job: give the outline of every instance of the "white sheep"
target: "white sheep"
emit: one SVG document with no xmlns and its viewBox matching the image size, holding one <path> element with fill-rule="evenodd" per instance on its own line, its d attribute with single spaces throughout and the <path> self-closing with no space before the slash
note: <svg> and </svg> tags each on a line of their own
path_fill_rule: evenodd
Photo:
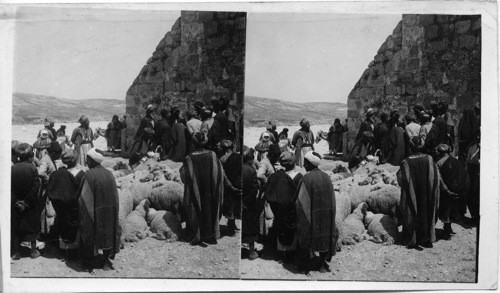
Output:
<svg viewBox="0 0 500 293">
<path fill-rule="evenodd" d="M 148 226 L 146 221 L 147 215 L 149 208 L 149 200 L 144 200 L 140 202 L 140 203 L 125 219 L 124 223 L 122 227 L 122 242 L 136 242 L 148 236 Z"/>
<path fill-rule="evenodd" d="M 178 214 L 182 205 L 183 198 L 184 192 L 184 186 L 176 182 L 172 181 L 166 181 L 163 185 L 152 189 L 149 198 L 152 207 L 159 210 L 164 210 L 172 212 L 175 214 Z"/>
<path fill-rule="evenodd" d="M 150 231 L 154 233 L 152 237 L 161 240 L 165 240 L 168 242 L 173 242 L 178 240 L 182 230 L 180 221 L 178 216 L 170 212 L 162 210 L 157 211 L 153 208 L 150 208 L 147 217 L 147 221 L 150 226 Z"/>
<path fill-rule="evenodd" d="M 149 198 L 151 194 L 153 186 L 154 185 L 150 182 L 142 182 L 134 181 L 134 182 L 130 188 L 130 190 L 133 196 L 133 200 L 134 206 L 135 207 L 142 201 Z"/>
<path fill-rule="evenodd" d="M 381 185 L 377 185 L 379 189 L 372 190 L 369 194 L 366 200 L 369 210 L 375 213 L 380 213 L 395 217 L 397 208 L 399 206 L 401 189 L 392 185 L 383 184 Z"/>
<path fill-rule="evenodd" d="M 118 189 L 119 203 L 119 221 L 120 227 L 123 227 L 124 222 L 129 213 L 132 212 L 133 208 L 133 197 L 129 189 Z"/>
<path fill-rule="evenodd" d="M 370 240 L 377 243 L 382 243 L 385 245 L 391 245 L 395 243 L 398 239 L 399 234 L 398 231 L 398 227 L 396 221 L 392 217 L 382 214 L 375 214 L 371 212 L 367 212 L 364 223 L 367 228 L 368 235 L 371 236 Z"/>
<path fill-rule="evenodd" d="M 365 232 L 364 218 L 366 214 L 367 207 L 366 203 L 361 203 L 353 212 L 352 214 L 348 215 L 344 221 L 343 221 L 339 230 L 340 234 L 340 238 L 339 239 L 343 245 L 352 245 L 363 240 Z"/>
</svg>

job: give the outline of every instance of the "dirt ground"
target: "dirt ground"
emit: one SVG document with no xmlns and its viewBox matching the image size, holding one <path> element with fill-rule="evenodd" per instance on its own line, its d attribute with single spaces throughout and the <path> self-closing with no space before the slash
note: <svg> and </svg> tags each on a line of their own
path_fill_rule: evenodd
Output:
<svg viewBox="0 0 500 293">
<path fill-rule="evenodd" d="M 181 241 L 170 243 L 152 238 L 147 238 L 136 243 L 127 243 L 124 249 L 117 254 L 113 263 L 116 270 L 106 271 L 99 269 L 95 270 L 96 274 L 92 275 L 84 271 L 80 261 L 76 259 L 66 260 L 57 247 L 48 244 L 42 251 L 42 256 L 36 259 L 30 259 L 28 248 L 24 251 L 21 259 L 16 261 L 11 260 L 11 277 L 70 277 L 123 278 L 239 278 L 240 244 L 240 230 L 235 235 L 230 237 L 224 235 L 227 221 L 224 217 L 221 221 L 221 238 L 216 245 L 200 246 L 193 246 L 186 242 Z M 237 227 L 241 227 L 241 221 L 236 220 Z"/>
<path fill-rule="evenodd" d="M 248 252 L 247 248 L 242 248 L 241 275 L 242 279 L 290 279 L 362 281 L 390 281 L 455 282 L 476 282 L 476 244 L 477 228 L 461 224 L 455 224 L 451 226 L 457 234 L 449 240 L 439 240 L 435 243 L 433 248 L 425 248 L 420 251 L 413 249 L 407 249 L 404 245 L 397 244 L 386 246 L 366 240 L 352 246 L 344 246 L 332 259 L 330 263 L 331 272 L 323 273 L 316 271 L 311 271 L 311 276 L 306 276 L 297 271 L 297 267 L 292 260 L 285 263 L 282 262 L 281 254 L 273 251 L 262 250 L 262 245 L 256 245 L 259 252 L 260 257 L 252 261 L 247 259 Z M 436 229 L 437 236 L 442 232 L 442 223 L 438 222 Z"/>
</svg>

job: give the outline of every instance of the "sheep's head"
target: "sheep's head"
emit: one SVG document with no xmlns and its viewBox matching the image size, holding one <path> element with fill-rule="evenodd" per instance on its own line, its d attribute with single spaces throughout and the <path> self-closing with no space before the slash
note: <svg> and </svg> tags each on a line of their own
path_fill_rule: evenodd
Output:
<svg viewBox="0 0 500 293">
<path fill-rule="evenodd" d="M 364 220 L 364 224 L 366 227 L 370 224 L 374 217 L 374 213 L 373 213 L 369 211 L 365 213 L 367 214 L 366 215 Z"/>
<path fill-rule="evenodd" d="M 153 208 L 149 208 L 147 216 L 147 220 L 146 218 L 148 224 L 152 223 L 151 222 L 154 218 L 158 211 Z"/>
<path fill-rule="evenodd" d="M 151 202 L 147 199 L 143 199 L 135 209 L 137 211 L 146 219 L 147 219 L 150 203 Z"/>
<path fill-rule="evenodd" d="M 364 219 L 367 212 L 368 205 L 364 202 L 361 202 L 353 212 L 353 214 L 357 215 L 358 219 L 359 219 L 364 222 Z"/>
</svg>

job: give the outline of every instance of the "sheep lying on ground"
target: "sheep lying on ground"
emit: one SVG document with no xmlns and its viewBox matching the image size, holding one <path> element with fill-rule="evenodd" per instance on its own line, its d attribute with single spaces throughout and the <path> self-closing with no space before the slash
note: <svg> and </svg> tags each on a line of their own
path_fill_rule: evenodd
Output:
<svg viewBox="0 0 500 293">
<path fill-rule="evenodd" d="M 369 210 L 375 213 L 380 213 L 388 215 L 392 217 L 396 216 L 396 211 L 400 201 L 400 188 L 396 187 L 392 185 L 382 184 L 384 185 L 377 185 L 381 187 L 380 188 L 369 193 L 369 195 L 366 201 Z"/>
<path fill-rule="evenodd" d="M 140 183 L 142 182 L 134 182 L 130 189 L 131 192 L 133 196 L 133 200 L 134 206 L 135 207 L 142 201 L 149 198 L 151 194 L 153 186 L 152 183 L 148 182 Z"/>
<path fill-rule="evenodd" d="M 149 197 L 149 201 L 151 202 L 151 206 L 159 210 L 164 210 L 172 212 L 175 214 L 179 214 L 179 210 L 182 205 L 184 190 L 184 186 L 176 182 L 172 181 L 166 181 L 163 185 L 159 187 L 153 188 Z"/>
<path fill-rule="evenodd" d="M 344 192 L 335 192 L 336 210 L 335 223 L 337 227 L 340 227 L 342 223 L 345 219 L 351 212 L 351 200 L 348 194 Z"/>
<path fill-rule="evenodd" d="M 374 214 L 371 212 L 367 212 L 364 222 L 367 228 L 369 236 L 372 236 L 371 241 L 379 243 L 383 243 L 385 245 L 391 245 L 395 243 L 398 239 L 398 228 L 397 224 L 395 220 L 389 216 L 382 214 Z"/>
<path fill-rule="evenodd" d="M 125 219 L 124 223 L 122 227 L 122 242 L 136 242 L 148 236 L 148 228 L 146 220 L 150 202 L 147 200 L 143 200 Z"/>
<path fill-rule="evenodd" d="M 352 245 L 363 240 L 365 231 L 364 218 L 366 214 L 367 207 L 366 203 L 360 203 L 353 213 L 346 217 L 347 218 L 343 221 L 339 230 L 340 234 L 340 240 L 342 244 L 347 245 Z"/>
<path fill-rule="evenodd" d="M 120 227 L 123 227 L 124 222 L 127 216 L 132 212 L 133 208 L 133 197 L 131 193 L 128 189 L 118 189 L 119 201 L 119 221 Z"/>
<path fill-rule="evenodd" d="M 162 210 L 158 211 L 152 208 L 150 208 L 148 213 L 147 220 L 150 226 L 150 230 L 155 234 L 151 237 L 161 240 L 167 240 L 167 242 L 173 242 L 178 240 L 182 229 L 179 217 L 170 212 Z"/>
</svg>

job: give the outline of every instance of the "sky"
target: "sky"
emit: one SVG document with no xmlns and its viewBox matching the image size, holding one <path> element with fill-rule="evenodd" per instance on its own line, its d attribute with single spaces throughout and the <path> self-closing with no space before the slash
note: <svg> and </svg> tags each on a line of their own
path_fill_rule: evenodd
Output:
<svg viewBox="0 0 500 293">
<path fill-rule="evenodd" d="M 103 98 L 108 99 L 125 99 L 125 93 L 160 41 L 180 15 L 180 11 L 146 11 L 25 7 L 19 10 L 15 36 L 14 91 L 73 99 Z M 316 101 L 345 102 L 349 93 L 383 42 L 392 32 L 402 15 L 389 15 L 285 13 L 274 14 L 260 13 L 248 13 L 245 74 L 245 95 L 282 99 L 295 102 Z"/>
<path fill-rule="evenodd" d="M 245 95 L 280 99 L 295 102 L 339 102 L 346 103 L 348 95 L 383 43 L 392 32 L 402 18 L 402 15 L 327 14 L 318 13 L 314 14 L 281 13 L 279 14 L 249 14 L 247 28 L 246 72 Z"/>
<path fill-rule="evenodd" d="M 146 11 L 86 9 L 48 8 L 21 8 L 18 12 L 15 33 L 14 64 L 14 91 L 72 99 L 125 99 L 125 93 L 154 51 L 158 43 L 170 29 L 180 15 L 180 11 Z"/>
</svg>

